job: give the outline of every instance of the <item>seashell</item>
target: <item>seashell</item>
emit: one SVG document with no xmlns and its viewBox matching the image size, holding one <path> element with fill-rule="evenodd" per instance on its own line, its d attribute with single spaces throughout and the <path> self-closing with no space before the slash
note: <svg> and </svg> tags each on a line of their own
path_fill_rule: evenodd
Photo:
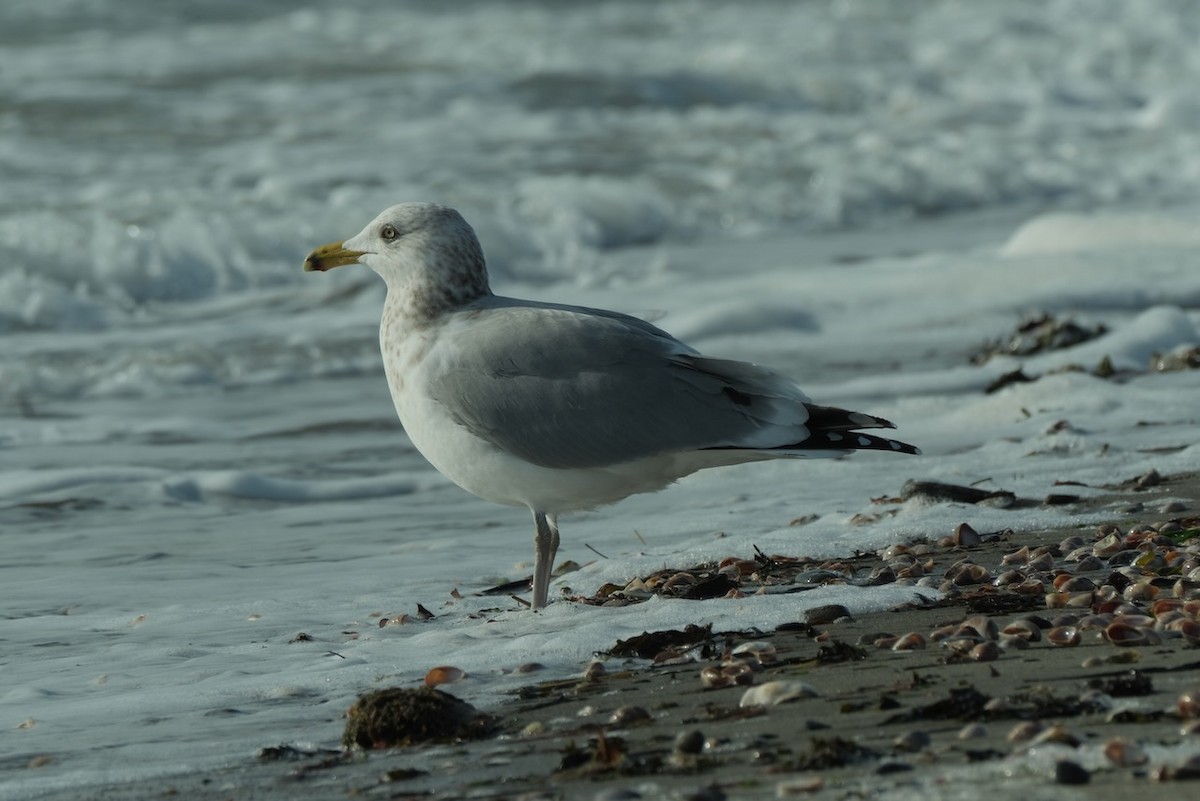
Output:
<svg viewBox="0 0 1200 801">
<path fill-rule="evenodd" d="M 998 644 L 994 641 L 989 640 L 985 642 L 977 644 L 971 650 L 968 655 L 973 661 L 982 662 L 993 661 L 999 658 L 1001 652 Z M 1027 642 L 1018 638 L 1017 641 L 1027 646 Z"/>
<path fill-rule="evenodd" d="M 1136 627 L 1151 627 L 1155 624 L 1155 619 L 1148 615 L 1142 614 L 1141 612 L 1131 613 L 1127 611 L 1113 617 L 1113 622 L 1117 622 Z"/>
<path fill-rule="evenodd" d="M 1030 550 L 1027 546 L 1023 546 L 1019 549 L 1002 556 L 1001 561 L 1002 565 L 1023 565 L 1027 563 L 1030 557 Z"/>
<path fill-rule="evenodd" d="M 942 641 L 941 646 L 955 653 L 964 655 L 969 653 L 980 641 L 977 637 L 965 637 L 953 636 Z"/>
<path fill-rule="evenodd" d="M 848 608 L 840 604 L 828 604 L 810 608 L 804 612 L 804 622 L 811 626 L 825 625 L 841 619 L 851 617 Z"/>
<path fill-rule="evenodd" d="M 653 719 L 650 713 L 643 707 L 634 705 L 620 707 L 612 713 L 609 719 L 609 724 L 620 726 L 628 726 L 641 724 L 651 722 Z"/>
<path fill-rule="evenodd" d="M 1200 735 L 1200 720 L 1191 720 L 1184 723 L 1180 728 L 1179 733 L 1183 736 L 1189 736 Z"/>
<path fill-rule="evenodd" d="M 743 708 L 758 706 L 766 707 L 773 706 L 796 699 L 817 697 L 819 694 L 815 688 L 804 682 L 796 680 L 776 680 L 746 690 L 740 699 L 739 706 Z"/>
<path fill-rule="evenodd" d="M 735 662 L 723 667 L 721 671 L 723 675 L 729 679 L 734 685 L 751 685 L 754 681 L 754 669 L 748 663 L 742 662 Z"/>
<path fill-rule="evenodd" d="M 1114 737 L 1105 742 L 1103 749 L 1104 756 L 1113 764 L 1122 767 L 1130 767 L 1145 764 L 1148 758 L 1141 746 L 1134 742 L 1121 737 Z"/>
<path fill-rule="evenodd" d="M 432 688 L 441 685 L 455 683 L 467 678 L 467 674 L 462 670 L 456 667 L 450 666 L 439 666 L 433 668 L 428 671 L 424 679 L 424 683 L 427 688 Z"/>
<path fill-rule="evenodd" d="M 919 562 L 914 562 L 909 564 L 895 568 L 894 571 L 898 579 L 914 579 L 923 577 L 927 572 Z"/>
<path fill-rule="evenodd" d="M 1086 558 L 1090 557 L 1094 557 L 1093 548 L 1090 546 L 1082 546 L 1068 551 L 1063 561 L 1072 562 L 1080 562 Z"/>
<path fill-rule="evenodd" d="M 1200 718 L 1200 690 L 1192 689 L 1182 693 L 1177 697 L 1176 708 L 1179 716 L 1184 719 L 1191 719 Z"/>
<path fill-rule="evenodd" d="M 1200 646 L 1200 623 L 1191 619 L 1185 618 L 1179 622 L 1176 629 L 1182 636 L 1186 640 L 1193 646 Z"/>
<path fill-rule="evenodd" d="M 1014 591 L 1020 594 L 1027 595 L 1037 595 L 1045 593 L 1045 586 L 1043 582 L 1034 578 L 1030 578 L 1020 584 L 1013 587 Z"/>
<path fill-rule="evenodd" d="M 964 547 L 973 547 L 981 544 L 982 538 L 976 530 L 967 523 L 964 522 L 959 524 L 954 531 L 952 539 L 955 546 Z"/>
<path fill-rule="evenodd" d="M 997 639 L 999 635 L 998 627 L 994 620 L 987 616 L 978 614 L 970 616 L 963 621 L 962 627 L 967 628 L 975 632 L 984 639 L 993 640 Z"/>
<path fill-rule="evenodd" d="M 896 571 L 887 565 L 876 568 L 870 573 L 866 581 L 866 586 L 879 586 L 895 582 L 897 579 Z"/>
<path fill-rule="evenodd" d="M 1088 572 L 1100 570 L 1105 567 L 1104 561 L 1089 552 L 1077 560 L 1076 570 L 1080 572 Z"/>
<path fill-rule="evenodd" d="M 1123 539 L 1115 533 L 1110 533 L 1093 544 L 1092 549 L 1093 555 L 1102 558 L 1107 558 L 1112 556 L 1124 549 Z"/>
<path fill-rule="evenodd" d="M 926 640 L 924 636 L 917 632 L 911 632 L 904 635 L 900 636 L 892 646 L 892 650 L 897 651 L 915 650 L 924 649 L 926 646 Z"/>
<path fill-rule="evenodd" d="M 1127 624 L 1118 620 L 1108 625 L 1103 632 L 1104 639 L 1114 645 L 1122 647 L 1130 647 L 1156 645 L 1161 644 L 1161 639 L 1158 634 L 1151 629 Z"/>
<path fill-rule="evenodd" d="M 1188 578 L 1181 578 L 1176 581 L 1172 587 L 1172 595 L 1176 598 L 1187 600 L 1200 599 L 1200 581 Z"/>
<path fill-rule="evenodd" d="M 584 671 L 583 677 L 588 680 L 596 680 L 606 675 L 608 671 L 605 665 L 602 662 L 592 661 Z"/>
<path fill-rule="evenodd" d="M 1085 616 L 1079 619 L 1076 625 L 1082 631 L 1105 628 L 1112 623 L 1115 618 L 1110 614 L 1096 614 Z"/>
<path fill-rule="evenodd" d="M 1014 650 L 1025 650 L 1031 647 L 1030 641 L 1018 636 L 1006 635 L 1002 634 L 997 642 L 1000 648 L 1005 651 Z"/>
<path fill-rule="evenodd" d="M 1006 736 L 1006 740 L 1011 743 L 1027 742 L 1042 732 L 1044 727 L 1039 723 L 1035 721 L 1025 721 L 1017 724 L 1010 730 Z"/>
<path fill-rule="evenodd" d="M 1060 553 L 1065 554 L 1085 545 L 1085 541 L 1083 537 L 1077 535 L 1073 535 L 1062 540 L 1057 546 Z"/>
<path fill-rule="evenodd" d="M 1071 593 L 1090 591 L 1095 591 L 1097 587 L 1096 583 L 1092 579 L 1085 576 L 1063 574 L 1055 579 L 1055 588 L 1064 591 Z M 1057 580 L 1065 575 L 1065 579 L 1060 585 Z"/>
<path fill-rule="evenodd" d="M 1001 634 L 1010 637 L 1016 637 L 1021 638 L 1029 642 L 1039 642 L 1041 639 L 1041 629 L 1033 623 L 1025 619 L 1019 619 L 1008 624 L 1001 630 Z"/>
<path fill-rule="evenodd" d="M 886 562 L 890 562 L 898 557 L 909 553 L 910 549 L 908 545 L 897 543 L 886 547 L 880 554 L 880 558 Z"/>
<path fill-rule="evenodd" d="M 989 582 L 991 579 L 990 571 L 982 565 L 971 563 L 965 565 L 951 577 L 948 570 L 947 577 L 953 584 L 959 586 L 971 586 Z"/>
<path fill-rule="evenodd" d="M 1178 632 L 1183 621 L 1194 622 L 1191 618 L 1187 617 L 1181 610 L 1176 609 L 1166 611 L 1156 616 L 1155 617 L 1154 627 L 1160 631 L 1173 631 Z"/>
<path fill-rule="evenodd" d="M 890 635 L 885 635 L 875 639 L 872 644 L 879 650 L 891 650 L 900 639 L 898 636 Z"/>
<path fill-rule="evenodd" d="M 989 734 L 986 726 L 980 723 L 967 723 L 957 734 L 957 739 L 962 740 L 984 738 Z"/>
<path fill-rule="evenodd" d="M 1033 571 L 1042 572 L 1052 570 L 1055 565 L 1055 560 L 1053 556 L 1048 553 L 1044 553 L 1031 559 L 1026 564 L 1026 571 Z"/>
<path fill-rule="evenodd" d="M 815 793 L 821 790 L 825 785 L 825 778 L 818 776 L 812 776 L 786 780 L 776 785 L 776 797 L 783 798 L 791 796 Z"/>
<path fill-rule="evenodd" d="M 1082 640 L 1081 635 L 1077 627 L 1071 626 L 1058 626 L 1051 629 L 1046 632 L 1046 638 L 1052 645 L 1064 647 L 1069 647 L 1078 646 Z"/>
<path fill-rule="evenodd" d="M 732 656 L 737 657 L 745 657 L 753 659 L 761 663 L 775 662 L 777 658 L 777 654 L 775 646 L 770 643 L 763 641 L 751 641 L 739 645 L 733 649 Z"/>
<path fill-rule="evenodd" d="M 1065 726 L 1055 724 L 1037 733 L 1031 740 L 1031 745 L 1038 745 L 1047 743 L 1051 743 L 1067 745 L 1073 747 L 1078 747 L 1082 741 L 1068 730 Z"/>
<path fill-rule="evenodd" d="M 1020 571 L 1015 569 L 1012 569 L 1001 572 L 993 581 L 993 585 L 999 587 L 1008 586 L 1020 583 L 1025 580 L 1025 575 Z"/>
<path fill-rule="evenodd" d="M 1090 609 L 1095 599 L 1095 593 L 1090 591 L 1083 592 L 1066 593 L 1067 597 L 1063 605 L 1067 608 L 1086 608 Z"/>
<path fill-rule="evenodd" d="M 661 589 L 665 591 L 682 586 L 692 586 L 696 581 L 696 577 L 689 573 L 683 572 L 677 572 L 663 582 Z"/>
<path fill-rule="evenodd" d="M 701 683 L 704 688 L 718 688 L 730 686 L 733 683 L 732 678 L 724 674 L 720 668 L 716 666 L 707 666 L 700 671 L 700 679 Z"/>
<path fill-rule="evenodd" d="M 907 732 L 896 737 L 893 741 L 893 746 L 899 751 L 913 753 L 918 752 L 926 748 L 931 744 L 932 740 L 931 736 L 923 731 L 916 730 Z"/>
<path fill-rule="evenodd" d="M 1012 711 L 1013 707 L 1012 703 L 1006 697 L 996 697 L 988 700 L 984 706 L 984 711 L 990 714 L 997 715 L 1001 715 L 1006 714 Z"/>
<path fill-rule="evenodd" d="M 959 633 L 961 627 L 951 624 L 938 628 L 931 632 L 928 639 L 932 642 L 940 642 Z"/>
</svg>

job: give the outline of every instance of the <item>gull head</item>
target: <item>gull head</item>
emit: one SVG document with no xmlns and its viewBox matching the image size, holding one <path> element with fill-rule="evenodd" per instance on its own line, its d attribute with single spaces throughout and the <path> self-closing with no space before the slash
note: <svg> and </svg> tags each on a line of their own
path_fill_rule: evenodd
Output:
<svg viewBox="0 0 1200 801">
<path fill-rule="evenodd" d="M 318 247 L 305 260 L 304 271 L 325 271 L 348 264 L 361 263 L 378 273 L 388 285 L 390 297 L 393 293 L 415 314 L 434 314 L 489 293 L 486 266 L 482 250 L 473 229 L 455 209 L 432 203 L 404 203 L 387 208 L 354 237 Z"/>
</svg>

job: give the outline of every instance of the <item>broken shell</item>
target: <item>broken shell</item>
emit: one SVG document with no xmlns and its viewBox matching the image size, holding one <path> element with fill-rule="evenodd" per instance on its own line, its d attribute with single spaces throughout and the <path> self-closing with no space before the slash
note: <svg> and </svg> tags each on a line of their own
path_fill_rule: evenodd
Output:
<svg viewBox="0 0 1200 801">
<path fill-rule="evenodd" d="M 428 671 L 424 679 L 424 683 L 426 687 L 431 688 L 446 684 L 455 683 L 467 678 L 467 674 L 460 669 L 452 666 L 437 666 Z"/>
<path fill-rule="evenodd" d="M 751 658 L 761 663 L 773 662 L 777 659 L 776 647 L 770 643 L 763 641 L 751 641 L 739 645 L 733 649 L 732 654 L 735 657 L 742 657 Z"/>
<path fill-rule="evenodd" d="M 924 649 L 926 646 L 926 640 L 924 636 L 917 632 L 910 632 L 900 637 L 892 646 L 892 650 L 896 651 L 915 650 Z"/>
<path fill-rule="evenodd" d="M 769 707 L 796 699 L 817 697 L 819 693 L 810 685 L 804 682 L 795 680 L 780 680 L 770 682 L 748 689 L 742 696 L 738 706 L 743 708 L 757 706 Z"/>
<path fill-rule="evenodd" d="M 1081 634 L 1077 628 L 1073 626 L 1058 626 L 1050 629 L 1046 633 L 1046 639 L 1053 645 L 1067 647 L 1078 646 L 1082 640 Z"/>
</svg>

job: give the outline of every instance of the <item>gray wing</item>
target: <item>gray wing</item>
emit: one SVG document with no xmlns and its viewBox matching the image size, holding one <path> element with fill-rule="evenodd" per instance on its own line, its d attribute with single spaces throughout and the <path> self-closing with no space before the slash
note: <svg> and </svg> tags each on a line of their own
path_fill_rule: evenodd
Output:
<svg viewBox="0 0 1200 801">
<path fill-rule="evenodd" d="M 609 466 L 663 453 L 711 448 L 781 448 L 807 439 L 808 400 L 790 380 L 750 364 L 706 358 L 647 322 L 607 311 L 527 303 L 497 298 L 492 306 L 462 312 L 462 325 L 456 325 L 428 391 L 461 425 L 504 450 L 533 463 L 554 469 Z"/>
</svg>

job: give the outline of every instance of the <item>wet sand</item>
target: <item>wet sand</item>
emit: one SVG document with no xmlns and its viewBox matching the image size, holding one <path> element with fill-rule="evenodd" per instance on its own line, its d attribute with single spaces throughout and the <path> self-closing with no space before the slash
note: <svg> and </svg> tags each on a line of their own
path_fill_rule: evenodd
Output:
<svg viewBox="0 0 1200 801">
<path fill-rule="evenodd" d="M 1188 797 L 1200 783 L 1153 780 L 1164 764 L 1178 766 L 1182 753 L 1200 753 L 1200 734 L 1182 734 L 1176 703 L 1181 692 L 1200 689 L 1200 650 L 1183 637 L 1164 632 L 1159 643 L 1119 648 L 1088 628 L 1077 646 L 1052 646 L 1043 630 L 1027 648 L 985 646 L 976 658 L 930 639 L 932 632 L 982 614 L 1002 628 L 1034 614 L 1052 623 L 1064 614 L 1087 615 L 1088 609 L 1047 609 L 1045 594 L 999 591 L 983 583 L 965 585 L 933 604 L 929 592 L 915 585 L 912 606 L 853 619 L 792 625 L 776 631 L 714 632 L 706 648 L 684 649 L 680 663 L 655 665 L 646 659 L 609 657 L 602 674 L 555 682 L 540 682 L 534 672 L 524 690 L 484 711 L 500 717 L 493 736 L 470 742 L 371 751 L 307 753 L 275 749 L 226 770 L 94 789 L 87 797 L 100 799 L 183 798 L 289 799 L 302 798 L 629 798 L 760 799 L 803 796 L 836 799 L 910 794 L 926 798 L 971 796 L 986 781 L 990 799 L 1076 792 L 1100 800 L 1151 792 L 1157 797 Z M 1174 519 L 1191 528 L 1200 505 L 1200 479 L 1180 476 L 1081 502 L 1080 510 L 1106 510 L 1121 532 Z M 980 545 L 929 544 L 917 555 L 939 575 L 964 557 L 998 576 L 1004 555 L 1081 536 L 1089 545 L 1101 539 L 1096 526 L 1022 533 L 984 533 Z M 701 669 L 729 663 L 729 649 L 747 642 L 768 643 L 775 655 L 747 672 L 759 688 L 773 681 L 802 682 L 817 694 L 769 707 L 739 707 L 746 685 L 704 688 Z M 1118 737 L 1150 750 L 1145 763 L 1120 765 L 1102 757 L 1099 748 Z M 324 740 L 329 724 L 323 718 L 311 732 L 263 732 L 264 744 Z M 1059 556 L 1053 571 L 1085 575 L 1102 585 L 1114 571 L 1110 565 L 1080 572 Z M 928 639 L 924 649 L 899 651 L 880 646 L 913 631 Z M 877 554 L 846 560 L 862 576 L 882 564 Z M 42 798 L 81 798 L 79 787 Z M 1161 504 L 1167 497 L 1185 501 L 1166 509 Z M 596 643 L 597 651 L 610 651 L 616 643 Z M 1173 594 L 1164 577 L 1161 598 Z"/>
</svg>

